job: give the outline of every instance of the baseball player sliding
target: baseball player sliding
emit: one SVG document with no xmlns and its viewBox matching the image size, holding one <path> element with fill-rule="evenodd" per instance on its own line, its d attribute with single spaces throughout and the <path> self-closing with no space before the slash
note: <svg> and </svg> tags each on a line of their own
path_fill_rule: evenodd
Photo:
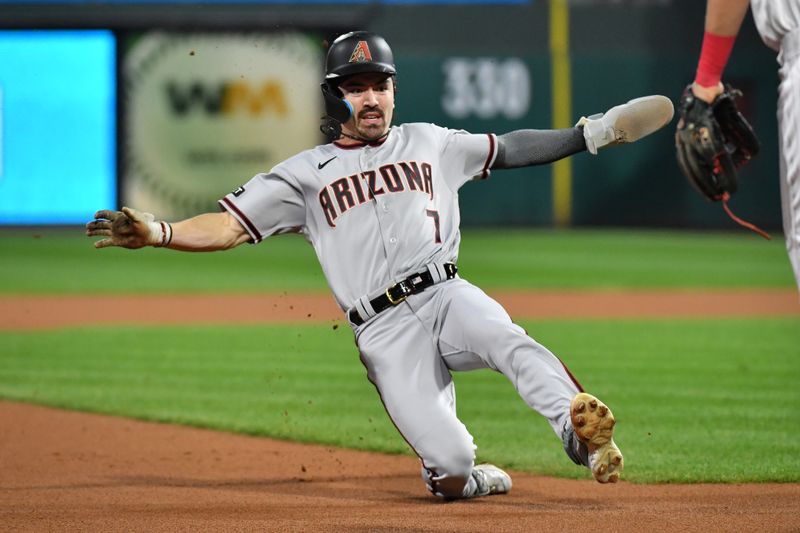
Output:
<svg viewBox="0 0 800 533">
<path fill-rule="evenodd" d="M 642 97 L 580 121 L 576 127 L 562 130 L 518 130 L 503 135 L 472 134 L 425 123 L 391 125 L 395 101 L 395 68 L 392 50 L 383 38 L 373 33 L 358 31 L 339 36 L 328 49 L 323 94 L 328 114 L 322 128 L 332 141 L 301 153 L 256 176 L 220 200 L 221 213 L 206 213 L 174 224 L 156 220 L 153 215 L 123 207 L 121 212 L 101 210 L 87 226 L 87 236 L 104 236 L 94 246 L 159 247 L 190 251 L 224 250 L 286 232 L 302 233 L 314 248 L 336 300 L 352 326 L 363 363 L 393 423 L 421 460 L 423 479 L 432 493 L 448 500 L 509 492 L 513 482 L 508 474 L 494 465 L 474 465 L 476 447 L 466 426 L 457 418 L 451 372 L 487 368 L 504 373 L 527 404 L 547 419 L 572 460 L 589 468 L 599 483 L 618 482 L 624 458 L 613 439 L 615 419 L 609 408 L 582 388 L 560 360 L 513 323 L 502 306 L 457 274 L 459 228 L 458 189 L 470 180 L 486 178 L 492 170 L 548 163 L 588 149 L 592 153 L 609 146 L 636 141 L 666 125 L 674 114 L 670 100 L 662 96 Z"/>
</svg>

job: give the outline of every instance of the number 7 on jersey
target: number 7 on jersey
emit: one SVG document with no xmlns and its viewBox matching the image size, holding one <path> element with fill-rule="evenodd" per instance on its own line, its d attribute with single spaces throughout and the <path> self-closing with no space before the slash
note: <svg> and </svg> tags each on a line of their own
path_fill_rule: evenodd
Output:
<svg viewBox="0 0 800 533">
<path fill-rule="evenodd" d="M 426 215 L 432 218 L 435 228 L 435 243 L 439 244 L 441 243 L 440 228 L 440 222 L 439 215 L 438 211 L 426 209 Z"/>
</svg>

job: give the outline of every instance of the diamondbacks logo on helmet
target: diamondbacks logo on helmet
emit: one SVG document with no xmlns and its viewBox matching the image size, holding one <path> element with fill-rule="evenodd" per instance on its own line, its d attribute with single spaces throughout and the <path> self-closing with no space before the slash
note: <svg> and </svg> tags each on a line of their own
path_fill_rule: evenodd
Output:
<svg viewBox="0 0 800 533">
<path fill-rule="evenodd" d="M 351 63 L 355 62 L 368 61 L 372 61 L 372 57 L 367 42 L 362 40 L 358 42 L 351 55 L 349 61 Z"/>
</svg>

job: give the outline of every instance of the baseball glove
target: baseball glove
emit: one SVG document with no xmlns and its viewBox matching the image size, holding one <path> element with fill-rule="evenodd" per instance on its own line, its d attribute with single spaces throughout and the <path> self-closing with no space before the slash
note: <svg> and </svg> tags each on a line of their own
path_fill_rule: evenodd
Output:
<svg viewBox="0 0 800 533">
<path fill-rule="evenodd" d="M 741 92 L 727 84 L 722 93 L 710 104 L 694 96 L 690 84 L 683 92 L 679 106 L 679 119 L 675 138 L 678 164 L 692 185 L 707 198 L 712 201 L 726 200 L 737 190 L 738 178 L 736 169 L 745 164 L 759 152 L 760 143 L 752 128 L 736 106 L 735 98 L 741 96 Z"/>
<path fill-rule="evenodd" d="M 679 106 L 679 119 L 675 136 L 677 158 L 680 168 L 695 188 L 711 201 L 721 201 L 725 211 L 734 221 L 768 239 L 769 235 L 758 227 L 736 216 L 728 206 L 729 198 L 736 192 L 738 183 L 737 168 L 747 163 L 759 151 L 760 143 L 752 128 L 736 106 L 735 99 L 743 94 L 728 84 L 710 105 L 693 94 L 690 83 L 683 92 Z"/>
</svg>

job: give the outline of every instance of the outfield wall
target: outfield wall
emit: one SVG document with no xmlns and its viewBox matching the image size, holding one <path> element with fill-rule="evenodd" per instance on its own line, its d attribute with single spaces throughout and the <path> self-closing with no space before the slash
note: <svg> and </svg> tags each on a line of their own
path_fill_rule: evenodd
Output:
<svg viewBox="0 0 800 533">
<path fill-rule="evenodd" d="M 313 62 L 324 55 L 323 42 L 344 29 L 359 27 L 383 33 L 394 47 L 398 69 L 397 122 L 426 121 L 477 132 L 572 125 L 578 118 L 643 94 L 660 93 L 676 100 L 685 84 L 692 78 L 701 37 L 704 3 L 697 0 L 569 0 L 565 50 L 555 50 L 550 29 L 555 20 L 550 2 L 537 0 L 508 3 L 432 4 L 385 2 L 286 4 L 257 2 L 216 4 L 181 2 L 163 5 L 73 2 L 20 6 L 0 2 L 0 28 L 110 28 L 118 41 L 118 188 L 120 200 L 175 218 L 214 208 L 216 198 L 305 145 L 321 142 L 314 118 L 320 111 Z M 720 206 L 710 205 L 686 183 L 674 159 L 673 124 L 635 146 L 610 150 L 594 158 L 585 153 L 572 158 L 566 181 L 567 223 L 576 226 L 616 226 L 733 228 Z M 741 106 L 763 140 L 763 153 L 741 172 L 741 188 L 732 205 L 738 214 L 770 229 L 780 228 L 776 116 L 777 67 L 774 53 L 763 46 L 748 15 L 727 71 L 727 78 L 746 92 Z M 464 225 L 509 225 L 547 227 L 555 224 L 553 166 L 496 172 L 491 183 L 463 187 L 461 198 Z M 159 78 L 140 43 L 153 40 L 154 29 L 177 43 L 213 31 L 212 48 L 231 45 L 228 52 L 215 60 L 222 68 L 206 68 L 210 59 L 189 43 Z M 205 103 L 190 123 L 162 88 L 171 83 L 188 90 L 195 82 L 203 86 Z M 287 52 L 267 43 L 258 54 L 254 42 L 275 43 L 274 32 L 305 35 L 306 43 Z M 218 94 L 217 104 L 207 102 L 218 88 L 243 96 L 239 104 L 260 109 L 247 120 L 231 112 L 237 101 Z M 289 111 L 281 115 L 274 95 L 282 93 Z M 151 109 L 165 108 L 136 134 Z M 58 180 L 81 180 L 80 176 L 58 175 L 58 161 L 51 161 Z M 559 81 L 553 75 L 560 64 L 570 76 Z M 150 48 L 150 57 L 162 58 L 170 52 Z M 149 86 L 149 92 L 130 93 L 131 86 Z"/>
</svg>

